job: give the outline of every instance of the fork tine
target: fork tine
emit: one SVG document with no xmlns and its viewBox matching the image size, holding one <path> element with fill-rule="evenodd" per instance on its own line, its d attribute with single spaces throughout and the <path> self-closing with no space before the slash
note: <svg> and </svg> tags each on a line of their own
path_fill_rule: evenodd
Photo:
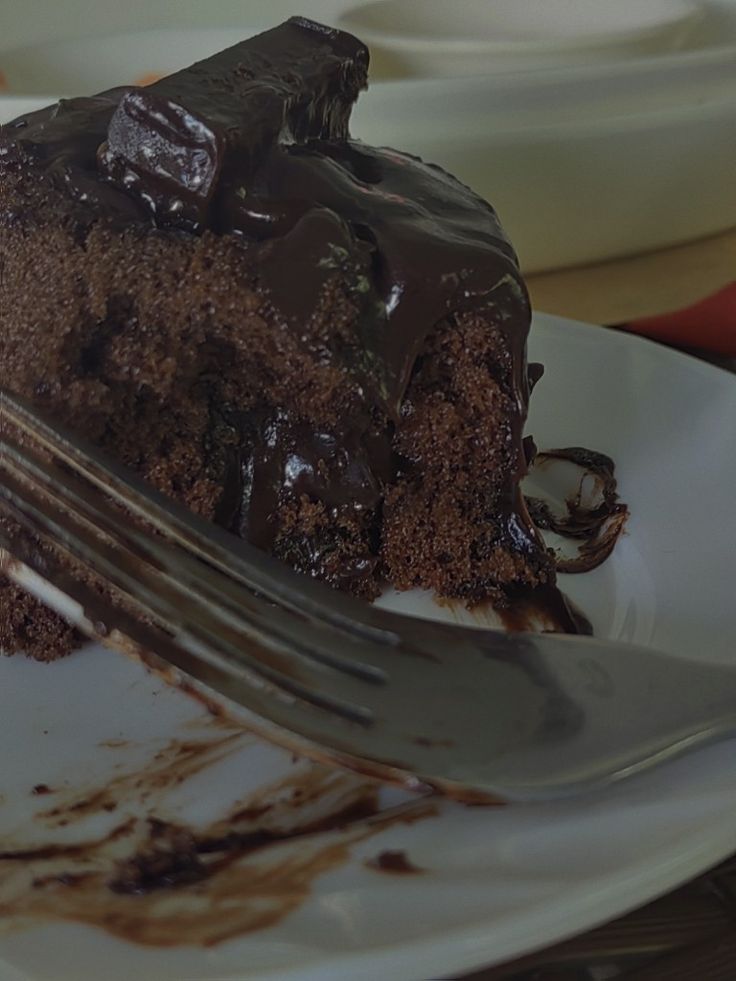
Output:
<svg viewBox="0 0 736 981">
<path fill-rule="evenodd" d="M 245 549 L 239 560 L 244 573 L 229 581 L 226 558 L 233 554 L 223 534 L 216 544 L 213 563 L 207 546 L 208 526 L 173 511 L 183 530 L 174 545 L 166 538 L 150 542 L 104 494 L 108 471 L 100 470 L 93 495 L 85 485 L 84 444 L 78 444 L 73 475 L 56 458 L 57 439 L 43 443 L 53 462 L 17 445 L 0 425 L 0 510 L 96 572 L 128 601 L 129 608 L 115 606 L 33 550 L 28 555 L 13 539 L 13 525 L 0 524 L 0 568 L 24 588 L 33 588 L 32 571 L 56 588 L 51 605 L 63 594 L 77 601 L 75 620 L 94 634 L 106 632 L 90 621 L 97 609 L 112 626 L 106 641 L 162 666 L 156 655 L 253 712 L 252 728 L 275 742 L 324 762 L 351 767 L 365 774 L 419 788 L 435 787 L 465 800 L 545 800 L 599 788 L 736 731 L 732 667 L 694 664 L 647 649 L 592 639 L 476 632 L 445 624 L 426 624 L 389 614 L 369 622 L 393 627 L 374 638 L 351 619 L 354 605 L 346 604 L 325 625 L 309 621 L 340 598 L 274 564 L 260 568 Z M 369 684 L 316 660 L 311 644 L 378 653 L 366 661 L 386 666 L 389 684 Z M 163 533 L 169 529 L 169 507 L 159 495 L 157 516 Z M 147 489 L 139 481 L 132 489 L 141 499 L 135 513 L 145 517 Z M 0 390 L 0 424 L 13 419 L 7 399 Z M 119 469 L 117 501 L 125 502 L 125 470 Z M 35 446 L 33 417 L 28 411 L 24 433 Z M 276 606 L 254 594 L 262 580 Z M 131 611 L 142 611 L 165 631 L 139 620 Z M 201 544 L 187 557 L 190 535 Z M 303 604 L 298 594 L 302 586 L 310 592 Z M 195 585 L 200 574 L 208 585 L 201 590 Z M 241 588 L 246 599 L 240 609 L 236 601 Z M 422 665 L 406 653 L 425 656 Z M 280 574 L 288 584 L 279 589 Z"/>
<path fill-rule="evenodd" d="M 289 694 L 355 721 L 369 722 L 373 715 L 364 707 L 327 692 L 326 678 L 315 676 L 300 656 L 300 649 L 283 641 L 276 645 L 267 633 L 254 631 L 249 623 L 241 618 L 236 622 L 222 623 L 217 606 L 203 603 L 195 593 L 179 585 L 161 570 L 152 569 L 141 555 L 129 551 L 120 539 L 125 537 L 107 514 L 105 531 L 109 541 L 103 540 L 95 530 L 97 518 L 91 528 L 85 527 L 86 521 L 51 488 L 44 486 L 42 499 L 27 487 L 28 474 L 21 471 L 21 483 L 12 476 L 15 461 L 6 455 L 1 463 L 8 473 L 0 490 L 0 496 L 11 507 L 12 515 L 100 575 L 144 616 L 151 617 L 177 636 L 188 636 L 200 646 L 200 656 L 208 660 L 227 658 L 234 668 L 245 669 L 250 684 L 256 683 L 253 674 Z"/>
<path fill-rule="evenodd" d="M 436 785 L 463 798 L 478 799 L 476 787 L 464 785 L 487 765 L 488 695 L 500 682 L 515 696 L 504 699 L 509 708 L 493 724 L 502 731 L 525 671 L 509 666 L 504 643 L 501 663 L 490 666 L 489 652 L 467 631 L 386 614 L 384 620 L 398 629 L 379 632 L 380 642 L 351 627 L 352 620 L 342 614 L 320 625 L 320 610 L 343 600 L 325 585 L 314 584 L 315 605 L 292 600 L 293 587 L 269 594 L 280 606 L 273 610 L 265 599 L 251 595 L 237 627 L 220 619 L 221 607 L 176 580 L 181 548 L 187 549 L 186 539 L 173 546 L 165 539 L 152 543 L 106 500 L 104 475 L 95 482 L 98 491 L 79 496 L 76 490 L 85 466 L 68 468 L 57 461 L 53 439 L 45 444 L 51 463 L 1 433 L 6 450 L 0 458 L 0 469 L 12 475 L 0 482 L 0 506 L 18 514 L 27 527 L 78 558 L 131 601 L 131 609 L 144 611 L 173 633 L 154 646 L 171 662 L 258 715 L 254 728 L 281 745 L 293 746 L 313 758 L 414 787 Z M 336 644 L 369 652 L 368 662 L 385 666 L 390 684 L 369 684 L 319 664 L 301 647 L 301 634 L 313 641 L 319 628 L 326 631 L 320 640 L 334 650 Z M 134 619 L 125 609 L 112 611 L 112 643 L 127 649 L 125 638 L 141 636 Z M 269 620 L 253 622 L 252 607 L 257 603 L 290 630 L 289 643 L 268 633 Z M 301 674 L 287 678 L 271 655 L 293 655 Z M 37 569 L 40 575 L 73 596 L 80 596 L 80 583 L 60 583 L 57 573 Z M 223 575 L 200 555 L 189 557 L 206 577 Z M 164 500 L 159 509 L 161 527 L 166 532 L 169 510 Z M 275 563 L 265 574 L 265 580 L 290 571 Z M 526 730 L 514 723 L 512 739 L 522 739 Z M 256 660 L 265 641 L 270 663 Z M 299 588 L 312 586 L 309 580 L 292 575 Z M 6 404 L 0 397 L 0 421 L 7 419 Z M 455 670 L 453 655 L 461 654 L 463 670 Z M 204 541 L 208 533 L 194 522 L 194 529 Z M 396 641 L 397 651 L 388 646 L 385 637 Z M 144 502 L 148 490 L 141 483 L 140 493 Z M 32 428 L 24 433 L 35 446 Z M 234 592 L 242 583 L 230 583 L 227 588 Z M 241 564 L 249 571 L 247 550 Z M 257 565 L 249 586 L 259 579 Z M 535 727 L 538 695 L 533 702 Z M 84 462 L 83 444 L 76 454 Z"/>
<path fill-rule="evenodd" d="M 231 536 L 171 501 L 114 461 L 103 459 L 97 451 L 57 424 L 49 425 L 35 408 L 20 397 L 0 387 L 0 412 L 17 428 L 85 478 L 164 535 L 172 538 L 231 577 L 239 580 L 251 590 L 262 594 L 277 602 L 343 631 L 384 646 L 393 647 L 401 643 L 398 635 L 384 624 L 386 619 L 382 612 L 343 596 L 339 604 L 325 600 L 323 587 L 283 566 L 241 541 L 234 542 Z"/>
<path fill-rule="evenodd" d="M 136 657 L 166 680 L 196 694 L 215 715 L 223 714 L 223 704 L 212 696 L 210 689 L 238 703 L 248 714 L 248 725 L 254 732 L 292 752 L 299 753 L 321 762 L 361 769 L 363 761 L 350 752 L 352 721 L 326 713 L 308 703 L 287 703 L 275 697 L 271 689 L 248 684 L 229 661 L 207 662 L 188 638 L 172 638 L 131 615 L 71 576 L 65 577 L 62 591 L 52 584 L 58 572 L 51 572 L 48 562 L 0 524 L 0 560 L 8 558 L 2 569 L 20 585 L 69 619 L 84 632 L 111 648 Z M 375 762 L 365 776 L 420 788 L 420 784 L 398 764 Z M 86 617 L 83 610 L 93 610 L 101 615 L 101 623 Z M 110 631 L 105 623 L 116 623 Z"/>
<path fill-rule="evenodd" d="M 366 641 L 362 638 L 347 637 L 340 640 L 347 653 L 337 654 L 334 650 L 334 637 L 326 636 L 323 624 L 294 622 L 295 613 L 285 610 L 277 616 L 271 604 L 247 591 L 244 587 L 179 548 L 173 553 L 170 546 L 138 531 L 134 526 L 121 524 L 119 511 L 104 505 L 97 494 L 90 496 L 88 487 L 80 483 L 65 470 L 38 457 L 7 438 L 0 440 L 6 466 L 18 465 L 26 477 L 30 474 L 48 493 L 61 494 L 68 506 L 87 519 L 97 529 L 102 529 L 114 537 L 123 535 L 126 543 L 142 559 L 157 566 L 159 574 L 168 573 L 177 584 L 186 586 L 197 595 L 205 594 L 209 602 L 217 606 L 225 617 L 234 615 L 239 625 L 247 610 L 252 629 L 259 628 L 262 640 L 271 641 L 277 637 L 292 645 L 298 641 L 299 654 L 367 682 L 386 683 L 385 671 L 361 658 L 366 652 Z"/>
</svg>

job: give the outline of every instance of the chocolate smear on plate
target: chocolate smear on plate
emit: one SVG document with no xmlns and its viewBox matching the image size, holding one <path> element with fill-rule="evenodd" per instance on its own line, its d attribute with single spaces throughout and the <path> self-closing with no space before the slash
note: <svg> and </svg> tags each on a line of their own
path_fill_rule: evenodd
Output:
<svg viewBox="0 0 736 981">
<path fill-rule="evenodd" d="M 103 786 L 77 786 L 68 794 L 58 790 L 54 808 L 41 813 L 11 840 L 4 838 L 0 855 L 0 917 L 11 930 L 51 922 L 72 922 L 98 927 L 119 938 L 146 946 L 171 947 L 185 944 L 205 947 L 276 924 L 308 899 L 318 877 L 348 860 L 353 846 L 395 824 L 409 824 L 437 813 L 437 801 L 419 798 L 390 808 L 379 801 L 376 782 L 301 760 L 289 773 L 233 801 L 223 815 L 195 825 L 172 816 L 175 807 L 166 795 L 239 747 L 237 732 L 196 743 L 172 740 L 150 759 L 129 772 L 115 775 Z"/>
<path fill-rule="evenodd" d="M 536 527 L 580 542 L 575 555 L 557 557 L 557 571 L 564 573 L 579 573 L 591 571 L 603 563 L 610 555 L 624 529 L 629 513 L 627 505 L 619 500 L 613 460 L 604 454 L 581 447 L 570 447 L 539 452 L 534 459 L 533 472 L 537 479 L 550 467 L 560 463 L 573 465 L 578 471 L 573 489 L 565 497 L 562 509 L 538 497 L 526 496 L 527 509 Z"/>
</svg>

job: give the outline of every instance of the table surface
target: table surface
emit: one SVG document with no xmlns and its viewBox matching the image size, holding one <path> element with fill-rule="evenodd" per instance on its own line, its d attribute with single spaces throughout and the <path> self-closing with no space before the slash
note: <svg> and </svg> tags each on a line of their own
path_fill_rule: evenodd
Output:
<svg viewBox="0 0 736 981">
<path fill-rule="evenodd" d="M 736 976 L 736 855 L 729 860 L 668 895 L 603 926 L 538 953 L 501 966 L 464 975 L 462 981 L 668 981 L 732 981 Z M 736 230 L 665 251 L 581 268 L 528 277 L 534 308 L 591 323 L 618 324 L 687 307 L 736 280 Z M 736 372 L 736 360 L 708 358 Z"/>
<path fill-rule="evenodd" d="M 708 296 L 736 280 L 736 229 L 723 234 L 654 253 L 568 270 L 530 276 L 528 281 L 534 309 L 592 323 L 615 324 L 683 309 Z"/>
</svg>

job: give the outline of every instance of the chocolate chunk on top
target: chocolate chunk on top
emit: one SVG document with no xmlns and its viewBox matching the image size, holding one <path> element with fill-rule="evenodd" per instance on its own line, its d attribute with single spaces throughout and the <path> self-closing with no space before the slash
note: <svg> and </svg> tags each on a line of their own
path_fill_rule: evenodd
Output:
<svg viewBox="0 0 736 981">
<path fill-rule="evenodd" d="M 100 148 L 99 167 L 114 183 L 137 196 L 156 214 L 157 219 L 198 229 L 208 225 L 209 209 L 220 177 L 236 176 L 241 187 L 270 147 L 279 142 L 303 142 L 310 139 L 345 140 L 348 135 L 348 118 L 353 103 L 367 83 L 368 49 L 353 37 L 302 18 L 292 18 L 285 23 L 147 87 L 126 92 L 111 119 L 105 144 Z"/>
</svg>

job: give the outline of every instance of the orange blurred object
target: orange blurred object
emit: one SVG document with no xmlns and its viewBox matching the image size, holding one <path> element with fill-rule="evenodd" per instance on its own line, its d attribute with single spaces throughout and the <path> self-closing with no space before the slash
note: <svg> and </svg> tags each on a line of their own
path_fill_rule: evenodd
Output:
<svg viewBox="0 0 736 981">
<path fill-rule="evenodd" d="M 154 73 L 147 73 L 134 81 L 133 85 L 140 87 L 145 87 L 158 81 L 164 76 Z"/>
<path fill-rule="evenodd" d="M 708 297 L 682 310 L 657 316 L 640 319 L 624 325 L 625 329 L 668 343 L 680 346 L 698 348 L 728 357 L 736 357 L 736 281 Z"/>
</svg>

